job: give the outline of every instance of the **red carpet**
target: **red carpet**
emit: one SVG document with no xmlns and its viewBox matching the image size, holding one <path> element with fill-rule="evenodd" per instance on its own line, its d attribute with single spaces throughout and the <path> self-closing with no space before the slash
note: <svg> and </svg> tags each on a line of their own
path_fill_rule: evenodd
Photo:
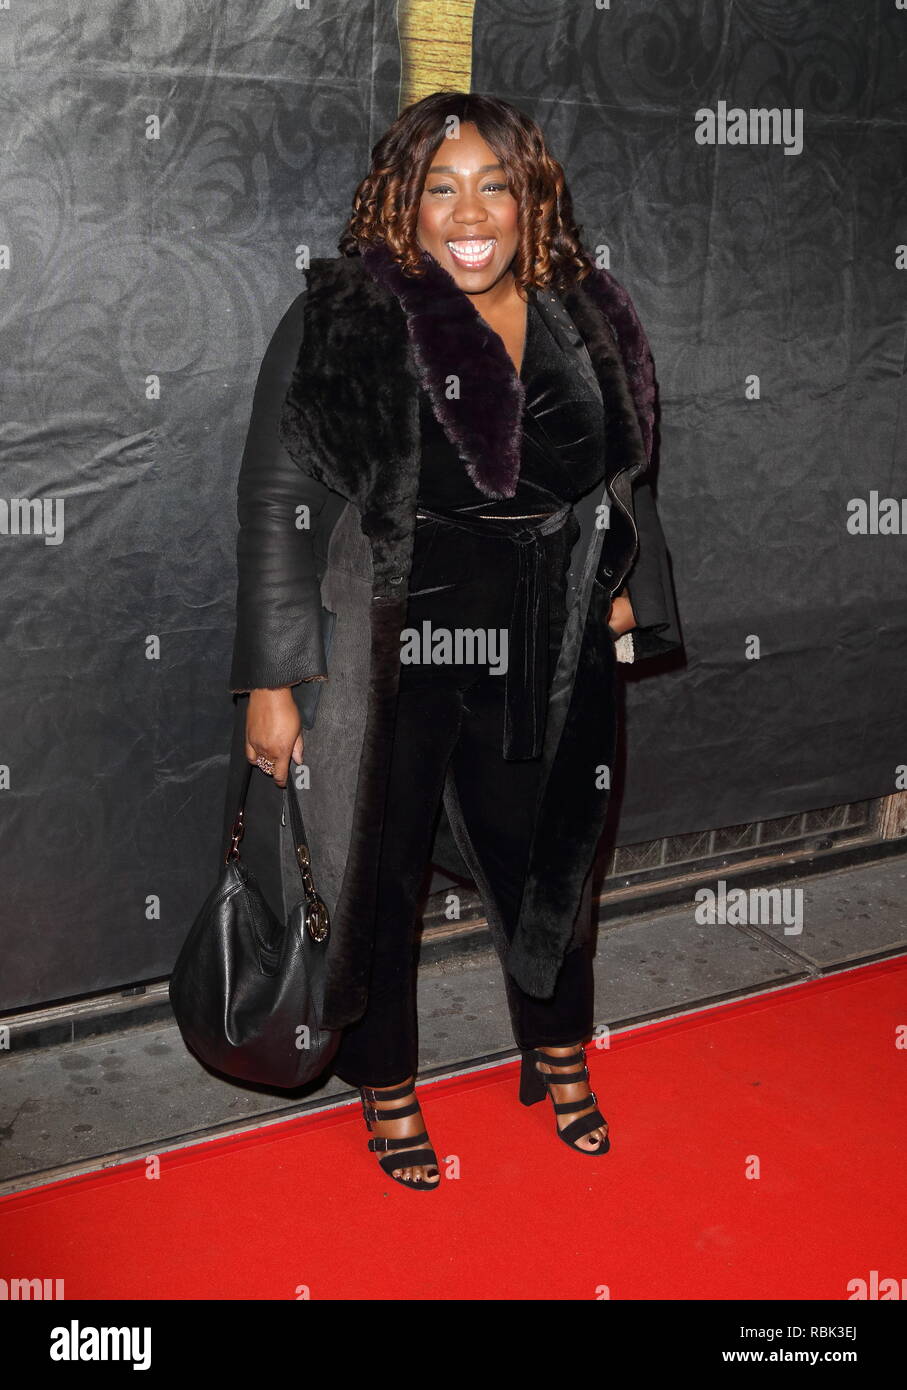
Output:
<svg viewBox="0 0 907 1390">
<path fill-rule="evenodd" d="M 45 1186 L 0 1201 L 2 1275 L 64 1278 L 66 1299 L 295 1299 L 301 1285 L 321 1300 L 400 1299 L 596 1299 L 606 1285 L 612 1299 L 848 1298 L 849 1280 L 907 1276 L 903 1183 L 906 1154 L 904 1091 L 907 1051 L 897 1046 L 896 1029 L 907 1022 L 907 960 L 898 959 L 621 1035 L 607 1052 L 588 1049 L 594 1084 L 612 1131 L 612 1152 L 599 1158 L 576 1155 L 556 1140 L 550 1102 L 526 1110 L 516 1102 L 516 1064 L 420 1087 L 423 1109 L 439 1158 L 456 1155 L 461 1173 L 434 1193 L 409 1193 L 384 1177 L 366 1146 L 359 1106 L 161 1155 L 158 1179 L 138 1164 Z M 747 1178 L 757 1159 L 761 1176 Z"/>
</svg>

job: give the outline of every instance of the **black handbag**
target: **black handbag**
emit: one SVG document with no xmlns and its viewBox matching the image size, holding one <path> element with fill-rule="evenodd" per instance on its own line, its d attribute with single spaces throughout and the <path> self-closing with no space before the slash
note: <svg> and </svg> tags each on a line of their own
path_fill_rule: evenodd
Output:
<svg viewBox="0 0 907 1390">
<path fill-rule="evenodd" d="M 251 870 L 240 859 L 239 844 L 244 832 L 246 798 L 254 764 L 249 763 L 243 782 L 230 845 L 220 877 L 199 912 L 180 951 L 170 980 L 169 996 L 183 1040 L 209 1066 L 241 1080 L 285 1088 L 298 1087 L 317 1077 L 329 1064 L 340 1042 L 340 1030 L 323 1029 L 321 1021 L 327 948 L 330 931 L 329 913 L 313 884 L 310 859 L 296 796 L 289 779 L 286 790 L 290 826 L 301 877 L 301 896 L 285 923 L 278 920 L 265 900 Z"/>
</svg>

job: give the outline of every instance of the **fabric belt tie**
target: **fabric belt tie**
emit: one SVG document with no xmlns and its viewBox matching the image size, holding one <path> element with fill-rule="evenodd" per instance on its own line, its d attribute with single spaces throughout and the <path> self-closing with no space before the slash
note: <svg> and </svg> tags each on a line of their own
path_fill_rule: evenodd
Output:
<svg viewBox="0 0 907 1390">
<path fill-rule="evenodd" d="M 479 535 L 505 538 L 517 546 L 517 573 L 508 642 L 508 664 L 505 676 L 505 699 L 503 755 L 507 760 L 523 760 L 537 757 L 541 753 L 546 719 L 548 688 L 548 660 L 549 623 L 547 574 L 543 539 L 564 525 L 572 511 L 570 503 L 544 518 L 477 517 L 455 512 L 433 511 L 419 504 L 416 515 Z"/>
</svg>

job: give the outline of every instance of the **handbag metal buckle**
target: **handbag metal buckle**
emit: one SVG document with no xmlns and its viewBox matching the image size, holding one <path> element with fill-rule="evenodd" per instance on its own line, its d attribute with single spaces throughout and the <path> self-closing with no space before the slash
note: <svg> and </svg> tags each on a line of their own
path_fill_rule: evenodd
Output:
<svg viewBox="0 0 907 1390">
<path fill-rule="evenodd" d="M 303 886 L 306 898 L 304 917 L 305 928 L 315 942 L 323 942 L 329 936 L 330 920 L 328 908 L 315 889 L 311 871 L 311 863 L 308 847 L 304 844 L 296 845 L 296 854 L 302 872 Z"/>
<path fill-rule="evenodd" d="M 314 900 L 307 902 L 305 913 L 305 925 L 312 939 L 317 942 L 323 942 L 329 934 L 329 916 L 327 907 L 316 893 Z"/>
<path fill-rule="evenodd" d="M 243 807 L 238 813 L 234 822 L 231 834 L 231 843 L 225 858 L 225 862 L 229 863 L 240 858 L 239 849 L 239 844 L 244 835 L 245 821 L 245 812 Z"/>
</svg>

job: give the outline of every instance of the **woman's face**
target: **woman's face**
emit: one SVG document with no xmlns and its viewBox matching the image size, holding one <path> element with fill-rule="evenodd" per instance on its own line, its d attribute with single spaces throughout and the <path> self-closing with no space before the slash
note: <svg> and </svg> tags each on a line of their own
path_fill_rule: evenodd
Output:
<svg viewBox="0 0 907 1390">
<path fill-rule="evenodd" d="M 417 227 L 417 242 L 449 272 L 461 290 L 471 295 L 486 293 L 508 272 L 518 246 L 518 203 L 509 190 L 505 171 L 472 122 L 461 124 L 458 138 L 444 139 L 432 158 L 422 192 Z"/>
</svg>

